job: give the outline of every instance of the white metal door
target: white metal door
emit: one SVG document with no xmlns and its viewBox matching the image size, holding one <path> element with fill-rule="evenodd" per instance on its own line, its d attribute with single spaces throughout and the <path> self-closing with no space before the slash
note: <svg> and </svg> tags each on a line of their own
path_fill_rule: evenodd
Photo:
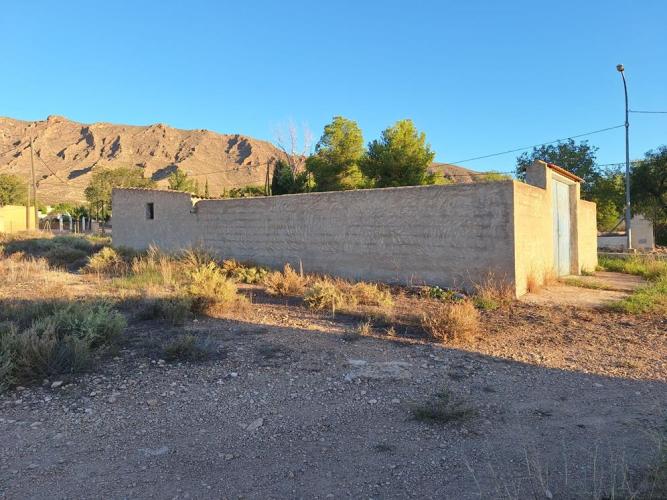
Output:
<svg viewBox="0 0 667 500">
<path fill-rule="evenodd" d="M 571 273 L 570 266 L 570 236 L 571 232 L 570 215 L 570 206 L 569 185 L 554 179 L 553 202 L 554 222 L 553 226 L 554 234 L 554 266 L 559 276 L 568 275 Z"/>
</svg>

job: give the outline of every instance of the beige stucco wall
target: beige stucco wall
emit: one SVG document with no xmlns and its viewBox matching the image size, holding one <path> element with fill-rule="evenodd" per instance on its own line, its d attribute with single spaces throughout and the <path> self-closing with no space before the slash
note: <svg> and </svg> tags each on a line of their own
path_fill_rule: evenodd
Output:
<svg viewBox="0 0 667 500">
<path fill-rule="evenodd" d="M 594 272 L 598 264 L 597 251 L 597 227 L 596 204 L 585 200 L 579 200 L 579 214 L 578 229 L 579 239 L 578 244 L 579 266 L 579 273 L 582 271 Z"/>
<path fill-rule="evenodd" d="M 327 273 L 348 278 L 407 283 L 423 283 L 470 288 L 474 283 L 482 281 L 490 271 L 511 281 L 514 273 L 512 227 L 513 181 L 481 184 L 412 187 L 220 200 L 200 200 L 192 208 L 189 195 L 164 191 L 116 189 L 113 194 L 113 239 L 115 245 L 144 248 L 153 243 L 167 250 L 177 250 L 192 245 L 203 245 L 222 257 L 250 261 L 273 267 L 281 267 L 288 262 L 309 272 Z M 145 220 L 145 206 L 149 201 L 155 204 L 155 220 Z"/>
<path fill-rule="evenodd" d="M 514 230 L 515 252 L 515 283 L 517 295 L 526 294 L 529 277 L 534 280 L 541 285 L 549 276 L 554 274 L 553 267 L 553 210 L 550 190 L 520 182 L 514 182 Z"/>
<path fill-rule="evenodd" d="M 596 204 L 580 199 L 580 183 L 549 167 L 547 163 L 538 160 L 528 167 L 526 174 L 527 184 L 516 182 L 514 199 L 515 255 L 515 281 L 518 296 L 526 292 L 529 278 L 533 279 L 537 285 L 543 284 L 549 279 L 557 276 L 554 263 L 554 215 L 553 211 L 554 181 L 557 180 L 569 186 L 570 210 L 570 274 L 580 274 L 582 270 L 594 271 L 597 265 Z"/>
<path fill-rule="evenodd" d="M 514 284 L 517 295 L 525 293 L 529 276 L 540 282 L 553 273 L 553 224 L 552 185 L 555 174 L 542 161 L 529 168 L 527 179 L 535 185 L 514 181 L 438 186 L 425 186 L 218 200 L 193 200 L 188 193 L 139 189 L 114 189 L 113 194 L 113 245 L 144 249 L 153 244 L 167 251 L 177 251 L 192 246 L 203 246 L 220 256 L 280 268 L 287 262 L 308 272 L 325 273 L 348 278 L 411 284 L 427 284 L 470 289 L 491 275 Z M 582 268 L 594 270 L 596 262 L 595 204 L 579 200 L 579 184 L 571 181 L 571 272 L 576 275 Z M 154 220 L 146 219 L 146 203 L 154 203 Z"/>
<path fill-rule="evenodd" d="M 0 206 L 0 233 L 13 233 L 35 228 L 34 208 L 32 207 L 28 208 L 29 218 L 29 226 L 26 226 L 26 206 L 10 205 Z"/>
</svg>

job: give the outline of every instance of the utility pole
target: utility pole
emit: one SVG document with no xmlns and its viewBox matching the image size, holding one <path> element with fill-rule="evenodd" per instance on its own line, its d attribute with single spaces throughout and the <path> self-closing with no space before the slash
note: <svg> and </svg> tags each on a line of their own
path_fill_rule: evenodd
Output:
<svg viewBox="0 0 667 500">
<path fill-rule="evenodd" d="M 34 165 L 33 150 L 33 146 L 32 133 L 30 139 L 30 150 L 31 168 L 31 172 L 33 195 L 34 213 L 34 217 L 35 229 L 39 230 L 38 208 L 37 205 L 37 186 L 36 182 Z"/>
<path fill-rule="evenodd" d="M 270 178 L 270 173 L 269 171 L 271 162 L 267 160 L 266 169 L 265 190 L 266 197 L 271 195 L 270 189 L 271 187 Z"/>
<path fill-rule="evenodd" d="M 624 87 L 625 103 L 625 140 L 626 158 L 625 181 L 625 192 L 626 196 L 625 211 L 625 219 L 627 243 L 628 252 L 632 250 L 631 225 L 631 206 L 630 183 L 630 165 L 629 142 L 629 115 L 628 96 L 626 80 L 624 74 L 624 67 L 622 64 L 618 64 L 616 68 L 619 73 L 621 74 Z"/>
</svg>

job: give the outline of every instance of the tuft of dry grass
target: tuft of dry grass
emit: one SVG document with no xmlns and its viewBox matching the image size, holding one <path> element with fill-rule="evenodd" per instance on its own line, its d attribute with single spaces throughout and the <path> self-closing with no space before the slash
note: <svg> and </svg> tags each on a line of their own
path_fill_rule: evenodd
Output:
<svg viewBox="0 0 667 500">
<path fill-rule="evenodd" d="M 349 288 L 349 283 L 339 280 L 337 280 L 327 277 L 317 279 L 305 292 L 304 300 L 311 308 L 319 310 L 325 310 L 329 309 L 333 314 L 342 308 L 348 308 L 356 306 L 356 298 L 352 295 L 346 292 Z"/>
<path fill-rule="evenodd" d="M 98 252 L 88 258 L 88 262 L 83 269 L 83 272 L 100 274 L 112 276 L 125 274 L 128 269 L 127 263 L 117 251 L 110 247 L 104 247 Z"/>
<path fill-rule="evenodd" d="M 349 289 L 349 294 L 353 297 L 355 302 L 359 305 L 372 306 L 383 308 L 392 308 L 394 304 L 393 298 L 389 290 L 373 283 L 359 282 L 352 285 Z"/>
<path fill-rule="evenodd" d="M 480 314 L 471 300 L 464 300 L 456 302 L 439 304 L 435 310 L 423 315 L 421 322 L 422 326 L 426 331 L 430 337 L 444 343 L 469 343 L 473 341 L 475 336 L 480 330 Z"/>
<path fill-rule="evenodd" d="M 272 295 L 285 296 L 298 296 L 304 293 L 306 286 L 306 280 L 302 275 L 298 273 L 288 264 L 285 264 L 283 272 L 277 271 L 269 273 L 263 278 L 263 284 L 267 292 Z"/>
<path fill-rule="evenodd" d="M 515 298 L 513 286 L 506 280 L 498 278 L 490 273 L 482 282 L 475 285 L 474 303 L 479 309 L 488 310 L 495 310 L 512 302 Z"/>
<path fill-rule="evenodd" d="M 192 297 L 192 308 L 194 313 L 206 313 L 206 314 L 227 312 L 235 305 L 245 301 L 245 298 L 239 295 L 237 285 L 230 279 L 226 278 L 221 269 L 213 262 L 209 262 L 208 264 L 200 266 L 190 272 L 187 290 L 188 294 Z"/>
</svg>

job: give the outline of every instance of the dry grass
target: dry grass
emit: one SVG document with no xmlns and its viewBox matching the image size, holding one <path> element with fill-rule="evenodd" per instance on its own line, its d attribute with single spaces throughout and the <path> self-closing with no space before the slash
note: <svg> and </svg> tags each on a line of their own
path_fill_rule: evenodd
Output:
<svg viewBox="0 0 667 500">
<path fill-rule="evenodd" d="M 345 293 L 345 289 L 349 288 L 349 283 L 339 280 L 325 277 L 317 279 L 305 292 L 304 300 L 311 308 L 319 310 L 331 310 L 332 314 L 343 308 L 355 307 L 356 303 L 356 299 L 350 294 Z"/>
<path fill-rule="evenodd" d="M 515 297 L 514 287 L 508 281 L 489 274 L 482 282 L 475 285 L 474 303 L 479 309 L 488 310 L 495 310 L 512 302 Z"/>
<path fill-rule="evenodd" d="M 464 300 L 459 302 L 439 304 L 436 309 L 422 316 L 421 324 L 430 337 L 440 342 L 447 343 L 463 344 L 472 342 L 477 334 L 480 330 L 480 314 L 471 300 Z"/>
<path fill-rule="evenodd" d="M 394 304 L 394 301 L 390 291 L 376 284 L 363 282 L 359 282 L 349 286 L 349 294 L 353 297 L 355 302 L 359 305 L 380 307 L 381 308 L 392 308 Z"/>
<path fill-rule="evenodd" d="M 277 271 L 269 273 L 265 276 L 262 282 L 267 292 L 272 295 L 283 296 L 298 296 L 303 295 L 306 287 L 307 281 L 302 275 L 298 273 L 287 263 L 282 272 Z"/>
</svg>

